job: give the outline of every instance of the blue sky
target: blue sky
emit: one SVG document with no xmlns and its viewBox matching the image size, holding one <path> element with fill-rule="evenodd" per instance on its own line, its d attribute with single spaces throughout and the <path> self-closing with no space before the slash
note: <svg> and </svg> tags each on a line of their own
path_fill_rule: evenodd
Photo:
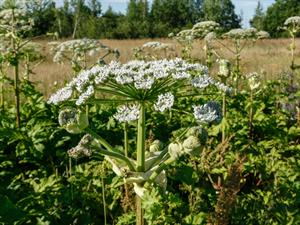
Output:
<svg viewBox="0 0 300 225">
<path fill-rule="evenodd" d="M 243 22 L 243 26 L 245 27 L 249 27 L 249 21 L 252 17 L 255 11 L 255 9 L 257 5 L 258 0 L 232 0 L 233 4 L 235 5 L 235 9 L 237 14 L 242 14 Z M 128 0 L 100 0 L 102 7 L 103 11 L 105 11 L 110 5 L 115 10 L 113 11 L 121 12 L 125 12 L 127 7 Z M 275 0 L 260 0 L 260 1 L 263 6 L 264 10 L 269 6 L 275 2 Z M 61 0 L 56 0 L 59 4 L 63 1 Z"/>
</svg>

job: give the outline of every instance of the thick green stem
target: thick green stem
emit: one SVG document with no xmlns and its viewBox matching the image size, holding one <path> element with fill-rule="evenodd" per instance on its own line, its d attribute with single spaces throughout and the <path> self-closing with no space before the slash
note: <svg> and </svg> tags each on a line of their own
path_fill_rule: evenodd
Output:
<svg viewBox="0 0 300 225">
<path fill-rule="evenodd" d="M 237 94 L 239 87 L 239 81 L 241 77 L 240 62 L 241 61 L 240 54 L 241 53 L 240 42 L 239 40 L 236 40 L 235 45 L 235 73 L 236 77 L 235 88 L 235 94 Z"/>
<path fill-rule="evenodd" d="M 142 101 L 140 108 L 139 118 L 138 122 L 137 147 L 137 171 L 140 172 L 145 172 L 145 144 L 146 134 L 145 115 L 145 106 L 143 102 Z M 142 201 L 140 197 L 136 195 L 136 225 L 143 225 L 144 223 L 143 212 L 142 205 Z"/>
<path fill-rule="evenodd" d="M 226 93 L 223 93 L 222 111 L 223 116 L 222 131 L 222 143 L 225 143 L 226 135 Z"/>
<path fill-rule="evenodd" d="M 16 115 L 16 125 L 19 129 L 20 125 L 20 105 L 19 86 L 19 61 L 17 53 L 17 49 L 16 42 L 14 37 L 12 37 L 11 40 L 11 45 L 13 52 L 13 56 L 14 60 L 13 64 L 14 70 L 14 91 L 15 97 Z M 15 17 L 14 10 L 12 10 L 12 21 L 13 27 L 11 32 L 16 36 L 15 33 Z"/>
<path fill-rule="evenodd" d="M 19 129 L 20 125 L 20 104 L 19 87 L 19 72 L 18 61 L 14 67 L 14 86 L 15 98 L 16 114 L 16 124 Z"/>
<path fill-rule="evenodd" d="M 250 96 L 250 102 L 249 117 L 249 138 L 252 139 L 253 139 L 253 92 L 251 89 Z"/>
<path fill-rule="evenodd" d="M 294 81 L 295 63 L 295 51 L 296 47 L 295 42 L 295 37 L 294 33 L 291 34 L 292 38 L 291 48 L 291 65 L 290 67 L 292 71 L 292 75 L 290 79 L 291 79 L 290 82 L 292 86 Z"/>
<path fill-rule="evenodd" d="M 87 132 L 95 138 L 98 143 L 106 148 L 108 150 L 105 150 L 100 147 L 97 148 L 97 151 L 101 154 L 114 157 L 115 158 L 119 159 L 125 162 L 131 171 L 135 171 L 135 168 L 133 164 L 128 157 L 124 156 L 124 155 L 114 151 L 114 149 L 100 136 L 93 131 L 89 129 L 86 129 Z"/>
<path fill-rule="evenodd" d="M 126 121 L 124 124 L 124 153 L 127 158 L 128 156 L 129 145 L 128 130 L 128 124 Z"/>
<path fill-rule="evenodd" d="M 2 68 L 2 64 L 0 64 L 0 107 L 3 111 L 4 109 L 4 74 Z"/>
<path fill-rule="evenodd" d="M 137 145 L 137 171 L 140 172 L 145 172 L 145 144 L 146 134 L 145 115 L 145 107 L 144 103 L 141 103 L 139 117 L 138 123 Z"/>
<path fill-rule="evenodd" d="M 104 220 L 104 224 L 107 225 L 107 217 L 106 206 L 105 191 L 105 185 L 103 176 L 101 176 L 102 193 L 103 206 Z"/>
</svg>

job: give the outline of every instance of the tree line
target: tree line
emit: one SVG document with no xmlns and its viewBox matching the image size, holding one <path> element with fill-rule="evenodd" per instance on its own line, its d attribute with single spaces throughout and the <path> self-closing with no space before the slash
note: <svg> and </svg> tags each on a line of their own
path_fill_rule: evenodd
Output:
<svg viewBox="0 0 300 225">
<path fill-rule="evenodd" d="M 80 38 L 112 38 L 116 39 L 137 38 L 144 38 L 167 37 L 169 33 L 176 33 L 183 29 L 190 28 L 194 24 L 201 21 L 212 20 L 218 22 L 221 26 L 224 32 L 234 28 L 241 28 L 241 17 L 235 13 L 235 8 L 231 0 L 155 0 L 151 1 L 145 0 L 130 0 L 125 13 L 116 12 L 110 7 L 106 10 L 102 9 L 101 1 L 97 0 L 65 0 L 58 6 L 54 0 L 30 0 L 26 1 L 14 0 L 4 0 L 0 7 L 5 8 L 12 4 L 18 4 L 27 11 L 28 16 L 34 19 L 34 28 L 31 33 L 32 36 L 42 36 L 48 34 L 56 34 L 61 38 L 65 37 Z M 274 37 L 282 36 L 282 32 L 276 28 L 281 25 L 284 20 L 290 16 L 300 14 L 300 2 L 297 0 L 278 0 L 270 7 L 265 12 L 259 2 L 255 14 L 251 21 L 251 25 L 259 29 L 268 31 Z"/>
</svg>

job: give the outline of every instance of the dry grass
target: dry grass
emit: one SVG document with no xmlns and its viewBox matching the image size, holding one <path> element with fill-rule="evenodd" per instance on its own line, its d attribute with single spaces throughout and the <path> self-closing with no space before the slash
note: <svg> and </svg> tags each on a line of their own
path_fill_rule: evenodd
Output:
<svg viewBox="0 0 300 225">
<path fill-rule="evenodd" d="M 289 43 L 289 39 L 281 39 L 277 40 L 261 40 L 253 44 L 249 44 L 244 50 L 241 56 L 242 58 L 243 73 L 258 72 L 264 75 L 263 79 L 275 79 L 284 71 L 289 71 L 290 55 L 288 49 Z M 32 76 L 32 80 L 37 83 L 38 89 L 44 93 L 47 96 L 58 87 L 62 86 L 65 81 L 70 80 L 72 76 L 72 72 L 68 63 L 61 65 L 56 64 L 52 62 L 52 57 L 49 50 L 49 46 L 47 46 L 47 41 L 43 40 L 38 42 L 43 45 L 43 52 L 45 56 L 45 61 L 32 70 L 36 73 Z M 138 47 L 149 41 L 160 41 L 166 43 L 172 43 L 175 49 L 176 55 L 180 55 L 180 48 L 179 44 L 170 39 L 143 39 L 141 40 L 102 40 L 102 43 L 112 48 L 117 48 L 121 54 L 120 61 L 125 62 L 133 58 L 133 48 Z M 225 48 L 231 44 L 229 43 L 224 43 L 226 47 L 225 47 L 217 43 L 215 45 L 216 50 L 221 57 L 233 60 L 233 55 Z M 194 44 L 192 56 L 203 62 L 204 57 L 203 52 L 203 45 L 201 41 Z M 296 61 L 300 62 L 300 38 L 296 44 L 298 48 L 296 51 Z M 96 62 L 96 57 L 90 59 L 90 63 Z M 57 82 L 57 87 L 53 84 Z"/>
</svg>

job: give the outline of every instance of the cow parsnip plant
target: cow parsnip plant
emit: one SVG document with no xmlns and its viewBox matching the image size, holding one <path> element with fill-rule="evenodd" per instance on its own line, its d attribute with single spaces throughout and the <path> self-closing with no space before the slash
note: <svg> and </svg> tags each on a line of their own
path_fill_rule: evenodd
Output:
<svg viewBox="0 0 300 225">
<path fill-rule="evenodd" d="M 88 156 L 95 154 L 103 154 L 111 164 L 115 173 L 124 178 L 125 183 L 133 183 L 135 192 L 139 197 L 137 201 L 137 225 L 143 224 L 143 215 L 141 203 L 141 199 L 151 184 L 155 183 L 164 188 L 166 187 L 166 179 L 165 170 L 168 165 L 174 162 L 181 156 L 185 154 L 194 154 L 201 151 L 205 143 L 203 137 L 203 128 L 210 123 L 221 120 L 222 114 L 219 105 L 215 102 L 209 102 L 203 105 L 195 105 L 183 112 L 194 116 L 194 125 L 177 136 L 176 140 L 164 147 L 159 140 L 154 141 L 146 150 L 146 111 L 150 109 L 163 113 L 168 110 L 172 110 L 179 98 L 197 95 L 201 94 L 201 90 L 211 85 L 224 87 L 208 75 L 208 71 L 206 67 L 200 64 L 192 64 L 178 58 L 172 60 L 142 61 L 131 61 L 125 64 L 114 62 L 104 66 L 97 66 L 81 72 L 69 83 L 50 97 L 49 103 L 66 105 L 59 114 L 59 122 L 69 133 L 86 133 L 78 145 L 68 152 L 72 157 Z M 89 128 L 89 121 L 83 109 L 86 104 L 104 104 L 102 103 L 118 104 L 117 113 L 113 116 L 121 123 L 135 122 L 137 127 L 136 158 L 130 157 L 126 151 L 120 152 L 94 131 Z"/>
<path fill-rule="evenodd" d="M 295 59 L 296 41 L 295 43 L 296 35 L 299 33 L 300 29 L 300 16 L 295 16 L 293 17 L 289 17 L 289 18 L 285 20 L 284 24 L 283 29 L 286 30 L 291 38 L 291 42 L 289 48 L 289 49 L 291 53 L 291 63 L 290 67 L 293 73 L 294 73 L 297 68 L 299 68 L 299 66 L 295 64 Z M 293 79 L 294 74 L 292 74 L 291 80 L 291 84 L 293 84 Z"/>
<path fill-rule="evenodd" d="M 230 47 L 221 41 L 217 41 L 230 52 L 234 55 L 235 60 L 233 74 L 233 78 L 235 85 L 234 85 L 236 93 L 240 88 L 239 85 L 240 85 L 240 81 L 242 77 L 241 58 L 241 54 L 242 52 L 245 48 L 247 46 L 252 42 L 253 43 L 259 39 L 264 39 L 269 37 L 268 33 L 265 31 L 258 31 L 257 29 L 253 28 L 246 28 L 244 29 L 240 28 L 236 28 L 238 29 L 233 29 L 226 33 L 221 36 L 226 40 L 230 41 L 233 45 L 233 47 Z"/>
<path fill-rule="evenodd" d="M 216 37 L 216 32 L 218 32 L 220 28 L 220 24 L 215 22 L 216 21 L 202 21 L 204 22 L 195 23 L 191 29 L 183 30 L 178 33 L 174 36 L 175 35 L 170 35 L 172 36 L 181 44 L 183 48 L 182 51 L 183 56 L 187 58 L 191 58 L 191 52 L 193 48 L 193 45 L 194 41 L 199 40 L 204 40 L 204 44 L 203 49 L 205 51 L 206 61 L 206 65 L 207 65 L 209 69 L 212 65 L 213 59 L 212 60 L 213 52 L 212 43 L 213 41 Z"/>
<path fill-rule="evenodd" d="M 33 20 L 26 17 L 26 12 L 18 7 L 17 5 L 12 3 L 7 9 L 3 9 L 0 13 L 0 39 L 4 42 L 9 43 L 8 47 L 5 54 L 4 53 L 5 58 L 14 69 L 14 90 L 15 94 L 16 116 L 16 123 L 17 127 L 20 127 L 20 101 L 19 78 L 19 65 L 22 55 L 22 48 L 27 44 L 28 40 L 24 40 L 24 35 L 32 29 L 33 24 Z"/>
</svg>

